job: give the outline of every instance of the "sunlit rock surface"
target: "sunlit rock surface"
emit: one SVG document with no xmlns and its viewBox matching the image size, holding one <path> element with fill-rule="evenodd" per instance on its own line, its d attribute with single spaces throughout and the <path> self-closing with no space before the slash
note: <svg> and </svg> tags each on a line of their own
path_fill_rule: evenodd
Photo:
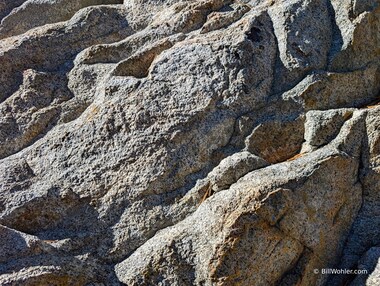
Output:
<svg viewBox="0 0 380 286">
<path fill-rule="evenodd" d="M 380 1 L 376 0 L 193 0 L 42 0 L 0 0 L 0 285 L 7 285 L 273 285 L 379 285 L 380 211 Z M 320 269 L 367 269 L 367 275 L 323 275 Z"/>
</svg>

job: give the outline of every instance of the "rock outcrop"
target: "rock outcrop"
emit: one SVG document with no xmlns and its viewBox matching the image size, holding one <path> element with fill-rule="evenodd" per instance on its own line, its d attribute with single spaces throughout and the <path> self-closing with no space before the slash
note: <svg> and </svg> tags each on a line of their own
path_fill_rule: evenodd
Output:
<svg viewBox="0 0 380 286">
<path fill-rule="evenodd" d="M 0 12 L 0 285 L 271 285 L 380 285 L 380 2 L 376 0 L 169 0 L 23 0 L 1 0 Z M 322 269 L 352 270 L 351 274 L 325 274 Z"/>
</svg>

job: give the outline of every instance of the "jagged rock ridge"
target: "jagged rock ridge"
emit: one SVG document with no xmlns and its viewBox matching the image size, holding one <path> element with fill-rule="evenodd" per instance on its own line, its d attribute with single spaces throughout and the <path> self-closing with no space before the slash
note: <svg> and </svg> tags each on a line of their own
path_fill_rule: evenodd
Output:
<svg viewBox="0 0 380 286">
<path fill-rule="evenodd" d="M 1 0 L 0 12 L 0 285 L 380 285 L 379 248 L 380 244 L 380 2 L 376 0 L 208 0 L 190 1 L 168 0 L 43 0 Z M 367 269 L 367 275 L 324 275 L 313 270 L 322 268 Z"/>
</svg>

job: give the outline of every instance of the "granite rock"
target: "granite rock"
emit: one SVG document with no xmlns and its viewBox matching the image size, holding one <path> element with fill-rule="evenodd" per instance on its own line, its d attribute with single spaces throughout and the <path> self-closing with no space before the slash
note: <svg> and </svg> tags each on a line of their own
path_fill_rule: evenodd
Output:
<svg viewBox="0 0 380 286">
<path fill-rule="evenodd" d="M 80 0 L 42 0 L 12 1 L 3 0 L 0 4 L 0 223 L 0 285 L 365 285 L 377 285 L 380 236 L 380 60 L 379 47 L 380 4 L 378 0 L 198 0 Z M 366 269 L 367 275 L 324 275 L 315 271 L 323 268 Z"/>
</svg>

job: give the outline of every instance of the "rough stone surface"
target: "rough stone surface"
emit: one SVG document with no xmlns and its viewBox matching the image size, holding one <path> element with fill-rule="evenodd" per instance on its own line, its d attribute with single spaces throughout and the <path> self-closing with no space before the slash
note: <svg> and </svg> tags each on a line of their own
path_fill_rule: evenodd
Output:
<svg viewBox="0 0 380 286">
<path fill-rule="evenodd" d="M 350 285 L 354 286 L 357 285 L 365 285 L 372 286 L 379 285 L 380 283 L 380 263 L 379 259 L 380 255 L 380 248 L 378 247 L 374 247 L 367 251 L 367 252 L 359 261 L 358 269 L 363 271 L 364 270 L 369 270 L 370 275 L 362 275 L 355 278 L 355 279 Z"/>
<path fill-rule="evenodd" d="M 236 285 L 379 285 L 380 200 L 380 2 L 376 0 L 124 0 L 23 0 L 1 0 L 0 8 L 0 285 Z M 326 268 L 367 270 L 367 274 L 339 275 L 315 273 Z"/>
<path fill-rule="evenodd" d="M 303 145 L 301 153 L 309 152 L 315 150 L 324 145 L 329 143 L 333 139 L 337 136 L 341 128 L 345 121 L 351 118 L 353 113 L 354 109 L 337 109 L 333 110 L 322 111 L 318 110 L 312 110 L 306 113 L 305 130 L 305 134 L 304 136 L 305 142 Z"/>
<path fill-rule="evenodd" d="M 95 5 L 108 4 L 121 4 L 122 1 L 114 0 L 51 0 L 47 1 L 27 0 L 20 6 L 14 9 L 1 21 L 0 28 L 0 37 L 3 38 L 16 35 L 21 34 L 35 27 L 42 26 L 46 24 L 64 21 L 69 19 L 78 11 L 82 8 Z"/>
</svg>

